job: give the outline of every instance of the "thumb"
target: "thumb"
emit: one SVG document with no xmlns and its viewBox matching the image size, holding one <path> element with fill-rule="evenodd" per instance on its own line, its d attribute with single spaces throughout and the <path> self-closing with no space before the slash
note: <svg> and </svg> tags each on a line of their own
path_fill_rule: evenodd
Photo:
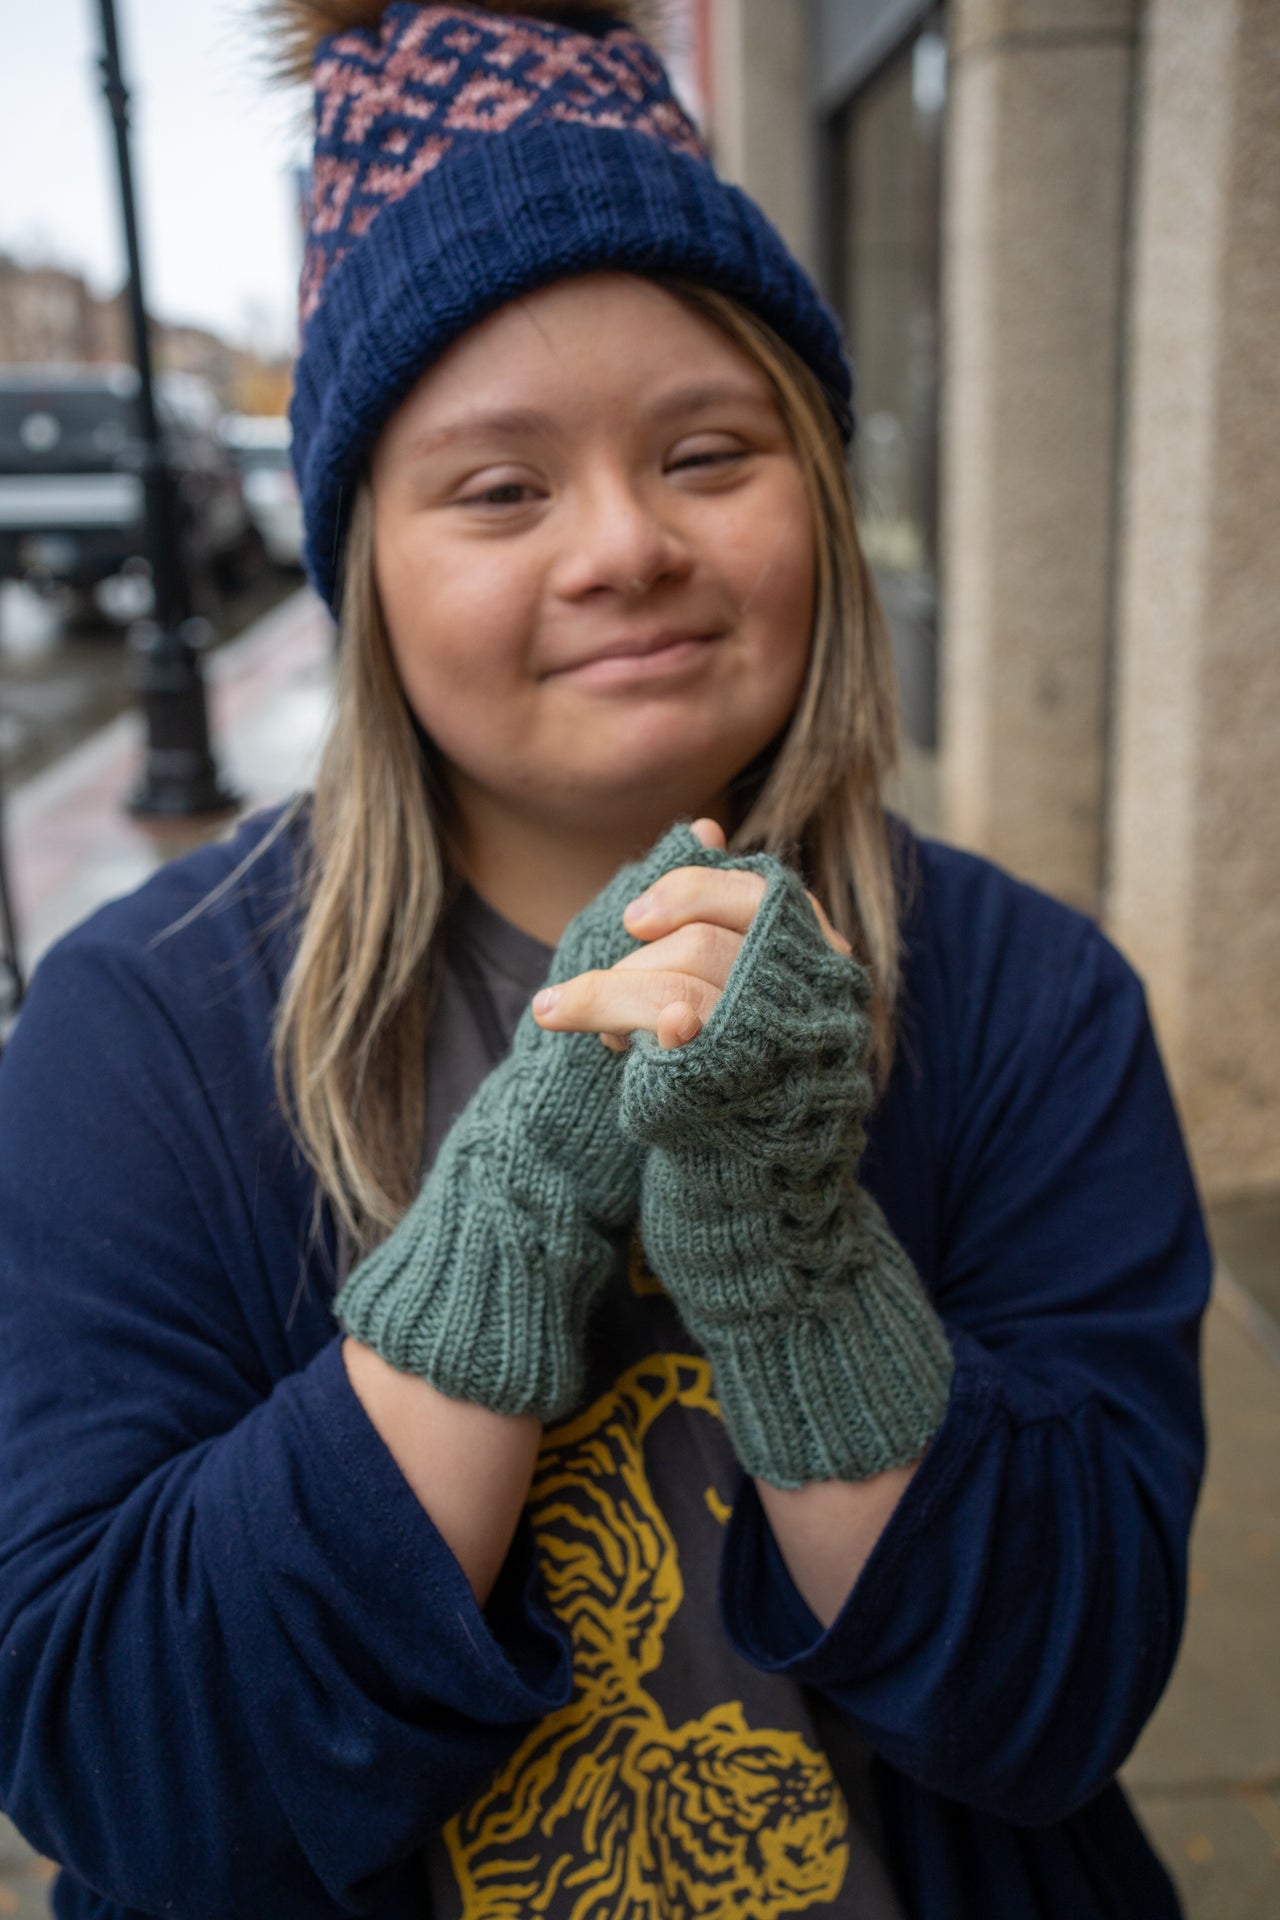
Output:
<svg viewBox="0 0 1280 1920">
<path fill-rule="evenodd" d="M 727 849 L 727 841 L 723 830 L 717 821 L 709 817 L 702 817 L 691 823 L 691 831 L 703 847 L 723 851 Z"/>
</svg>

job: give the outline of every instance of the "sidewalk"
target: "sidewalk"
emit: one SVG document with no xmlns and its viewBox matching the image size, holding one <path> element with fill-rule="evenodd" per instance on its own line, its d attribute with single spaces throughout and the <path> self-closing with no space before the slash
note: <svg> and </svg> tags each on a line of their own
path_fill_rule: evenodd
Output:
<svg viewBox="0 0 1280 1920">
<path fill-rule="evenodd" d="M 1280 1329 L 1257 1300 L 1273 1301 L 1280 1233 L 1274 1214 L 1254 1217 L 1225 1246 L 1251 1288 L 1221 1269 L 1206 1331 L 1206 1374 L 1211 1443 L 1209 1472 L 1193 1538 L 1190 1618 L 1181 1658 L 1169 1691 L 1124 1774 L 1142 1818 L 1182 1889 L 1189 1920 L 1274 1920 L 1280 1913 Z M 27 967 L 57 936 L 103 900 L 136 885 L 158 864 L 228 827 L 228 820 L 156 828 L 133 821 L 121 810 L 138 770 L 137 722 L 127 715 L 7 799 L 7 841 L 20 930 Z M 301 592 L 209 661 L 211 726 L 224 773 L 251 806 L 270 804 L 309 781 L 332 694 L 332 645 L 328 621 L 309 595 Z M 27 1920 L 46 1914 L 48 1873 L 0 1817 L 0 1914 Z M 928 768 L 909 763 L 902 799 L 908 810 L 928 816 Z"/>
<path fill-rule="evenodd" d="M 230 829 L 235 816 L 183 822 L 137 821 L 123 810 L 141 767 L 141 731 L 137 715 L 129 711 L 38 776 L 6 795 L 4 810 L 7 854 L 21 949 L 27 976 L 47 946 L 101 903 L 136 887 L 160 864 Z M 248 811 L 271 804 L 310 782 L 333 691 L 332 625 L 317 600 L 304 588 L 207 659 L 205 666 L 211 735 L 221 771 Z"/>
</svg>

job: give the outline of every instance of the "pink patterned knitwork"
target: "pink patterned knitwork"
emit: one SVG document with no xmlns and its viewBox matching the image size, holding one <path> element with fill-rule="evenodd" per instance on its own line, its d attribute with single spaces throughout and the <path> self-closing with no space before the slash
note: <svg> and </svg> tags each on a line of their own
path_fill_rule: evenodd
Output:
<svg viewBox="0 0 1280 1920">
<path fill-rule="evenodd" d="M 301 285 L 301 319 L 304 326 L 317 308 L 326 276 L 383 209 L 406 195 L 453 150 L 508 133 L 519 121 L 551 121 L 638 132 L 698 159 L 707 158 L 701 139 L 672 94 L 661 63 L 651 48 L 631 29 L 617 25 L 599 36 L 528 18 L 483 14 L 457 6 L 392 4 L 376 32 L 353 30 L 329 37 L 318 50 L 315 66 L 316 142 L 308 238 Z"/>
</svg>

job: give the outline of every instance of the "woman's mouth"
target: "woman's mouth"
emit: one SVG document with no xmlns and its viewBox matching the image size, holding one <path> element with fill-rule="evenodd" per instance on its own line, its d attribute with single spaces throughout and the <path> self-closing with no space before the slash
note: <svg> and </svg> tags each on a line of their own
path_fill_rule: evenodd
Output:
<svg viewBox="0 0 1280 1920">
<path fill-rule="evenodd" d="M 704 662 L 717 636 L 670 631 L 646 636 L 622 636 L 608 642 L 576 661 L 556 670 L 557 677 L 568 677 L 580 684 L 605 687 L 650 681 L 696 669 Z"/>
</svg>

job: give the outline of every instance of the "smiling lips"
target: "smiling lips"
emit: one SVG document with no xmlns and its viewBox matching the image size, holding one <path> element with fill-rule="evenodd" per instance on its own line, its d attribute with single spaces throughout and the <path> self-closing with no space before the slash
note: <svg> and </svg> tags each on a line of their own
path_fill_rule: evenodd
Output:
<svg viewBox="0 0 1280 1920">
<path fill-rule="evenodd" d="M 668 631 L 646 636 L 624 636 L 604 644 L 582 659 L 555 670 L 558 675 L 570 675 L 581 681 L 607 683 L 635 678 L 648 678 L 692 664 L 715 639 L 715 635 Z"/>
</svg>

